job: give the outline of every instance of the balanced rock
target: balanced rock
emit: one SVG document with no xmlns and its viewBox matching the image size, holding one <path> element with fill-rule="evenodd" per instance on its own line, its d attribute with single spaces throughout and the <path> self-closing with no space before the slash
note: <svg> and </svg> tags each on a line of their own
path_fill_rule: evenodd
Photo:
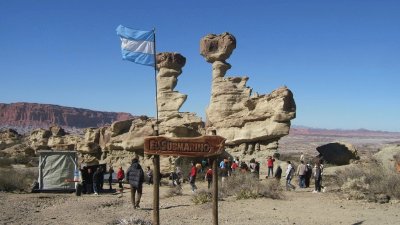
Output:
<svg viewBox="0 0 400 225">
<path fill-rule="evenodd" d="M 206 61 L 212 63 L 216 61 L 224 61 L 229 58 L 233 51 L 236 47 L 236 40 L 234 36 L 227 32 L 224 33 L 219 35 L 213 34 L 209 34 L 202 38 L 200 42 L 200 54 L 207 59 L 206 60 Z"/>
<path fill-rule="evenodd" d="M 254 152 L 268 150 L 277 150 L 279 139 L 289 133 L 290 125 L 290 120 L 295 118 L 296 105 L 294 101 L 292 92 L 286 87 L 282 87 L 266 95 L 253 94 L 252 89 L 246 86 L 249 77 L 225 77 L 226 71 L 232 67 L 224 61 L 229 58 L 236 45 L 236 40 L 234 36 L 228 33 L 224 33 L 220 35 L 208 35 L 201 40 L 201 54 L 205 57 L 206 61 L 212 63 L 212 86 L 210 102 L 206 112 L 207 118 L 206 127 L 216 130 L 217 134 L 226 138 L 227 150 L 234 152 L 239 151 L 241 155 L 253 154 Z"/>
</svg>

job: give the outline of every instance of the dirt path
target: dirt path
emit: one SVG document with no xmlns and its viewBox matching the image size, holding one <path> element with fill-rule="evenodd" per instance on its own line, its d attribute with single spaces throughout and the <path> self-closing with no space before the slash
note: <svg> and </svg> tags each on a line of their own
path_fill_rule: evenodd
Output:
<svg viewBox="0 0 400 225">
<path fill-rule="evenodd" d="M 282 200 L 263 199 L 247 200 L 237 200 L 229 198 L 219 202 L 219 224 L 240 225 L 249 224 L 299 224 L 303 225 L 312 224 L 374 224 L 400 224 L 400 203 L 396 202 L 385 204 L 369 203 L 361 201 L 350 201 L 341 199 L 334 193 L 311 193 L 311 189 L 304 189 L 285 193 L 286 197 Z M 119 195 L 103 194 L 99 196 L 85 195 L 78 197 L 73 194 L 18 194 L 0 193 L 0 224 L 109 224 L 117 219 L 139 218 L 148 221 L 152 221 L 152 186 L 145 186 L 140 210 L 133 210 L 129 200 L 129 190 L 125 190 L 123 197 L 119 199 Z M 191 202 L 191 193 L 187 184 L 182 187 L 184 195 L 167 198 L 163 197 L 168 190 L 168 186 L 162 186 L 160 190 L 160 218 L 161 224 L 183 225 L 190 224 L 212 224 L 212 217 L 211 204 L 195 205 Z M 200 186 L 204 188 L 204 184 L 200 182 Z"/>
</svg>

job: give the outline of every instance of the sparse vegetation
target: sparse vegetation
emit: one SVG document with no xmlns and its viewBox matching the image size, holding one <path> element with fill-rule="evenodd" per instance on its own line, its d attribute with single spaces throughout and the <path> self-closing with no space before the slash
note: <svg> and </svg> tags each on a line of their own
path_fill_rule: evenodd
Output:
<svg viewBox="0 0 400 225">
<path fill-rule="evenodd" d="M 265 198 L 279 199 L 283 198 L 283 189 L 279 183 L 275 179 L 263 181 L 256 179 L 250 174 L 244 174 L 240 173 L 235 175 L 228 178 L 225 182 L 220 189 L 220 196 L 234 196 L 238 199 L 244 199 L 264 197 Z"/>
<path fill-rule="evenodd" d="M 400 199 L 400 188 L 398 188 L 400 185 L 400 174 L 392 170 L 385 168 L 382 164 L 377 161 L 373 160 L 364 164 L 358 164 L 346 169 L 337 171 L 337 181 L 343 192 L 351 199 L 365 199 L 372 200 L 376 199 L 376 196 L 384 194 L 392 198 Z"/>
<path fill-rule="evenodd" d="M 147 221 L 139 218 L 131 217 L 132 218 L 124 219 L 118 219 L 110 223 L 112 225 L 152 225 L 152 223 L 151 221 Z"/>
<path fill-rule="evenodd" d="M 179 185 L 175 186 L 170 187 L 165 196 L 167 198 L 175 196 L 179 196 L 182 195 L 182 187 Z"/>
<path fill-rule="evenodd" d="M 193 203 L 198 204 L 202 204 L 213 201 L 212 200 L 212 196 L 211 192 L 204 190 L 200 190 L 193 195 L 192 199 L 191 199 Z"/>
<path fill-rule="evenodd" d="M 16 191 L 23 192 L 29 192 L 31 188 L 32 183 L 36 180 L 38 176 L 37 172 L 32 171 L 34 170 L 26 169 L 2 168 L 0 171 L 0 191 L 12 192 Z"/>
</svg>

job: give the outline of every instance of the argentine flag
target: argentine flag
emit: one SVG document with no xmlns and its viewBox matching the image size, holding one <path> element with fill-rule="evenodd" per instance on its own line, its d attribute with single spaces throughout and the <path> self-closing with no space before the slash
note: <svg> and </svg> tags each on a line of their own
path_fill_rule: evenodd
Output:
<svg viewBox="0 0 400 225">
<path fill-rule="evenodd" d="M 121 42 L 121 47 L 122 57 L 124 60 L 128 60 L 136 63 L 154 67 L 155 61 L 154 57 L 155 53 L 155 39 L 154 30 L 150 31 L 146 31 L 136 30 L 119 25 L 116 30 L 118 35 L 120 36 Z"/>
</svg>

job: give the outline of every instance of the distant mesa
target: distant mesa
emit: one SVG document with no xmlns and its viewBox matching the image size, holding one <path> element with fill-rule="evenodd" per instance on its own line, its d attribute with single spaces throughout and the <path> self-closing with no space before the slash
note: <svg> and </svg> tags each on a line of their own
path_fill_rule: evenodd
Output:
<svg viewBox="0 0 400 225">
<path fill-rule="evenodd" d="M 38 128 L 47 128 L 53 125 L 58 125 L 66 128 L 69 127 L 82 128 L 93 127 L 97 127 L 112 123 L 115 121 L 125 120 L 133 118 L 135 117 L 128 113 L 104 112 L 85 109 L 47 104 L 29 103 L 19 102 L 21 103 L 14 103 L 8 104 L 0 103 L 0 127 L 4 127 L 21 128 L 25 127 Z"/>
</svg>

